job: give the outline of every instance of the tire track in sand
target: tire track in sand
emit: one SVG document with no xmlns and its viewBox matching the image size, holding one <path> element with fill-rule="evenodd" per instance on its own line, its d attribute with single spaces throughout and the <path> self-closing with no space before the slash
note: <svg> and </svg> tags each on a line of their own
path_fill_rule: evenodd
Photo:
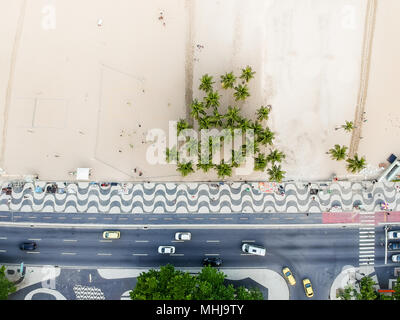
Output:
<svg viewBox="0 0 400 320">
<path fill-rule="evenodd" d="M 8 120 L 9 109 L 11 101 L 12 87 L 14 79 L 15 68 L 17 55 L 23 28 L 24 21 L 27 3 L 27 0 L 23 0 L 21 5 L 19 17 L 18 19 L 16 32 L 13 45 L 10 64 L 9 76 L 7 84 L 5 103 L 3 114 L 3 126 L 1 147 L 0 158 L 0 165 L 2 169 L 4 166 L 4 157 L 6 141 L 7 136 Z"/>
<path fill-rule="evenodd" d="M 190 112 L 191 110 L 190 105 L 193 99 L 193 79 L 194 47 L 194 5 L 195 5 L 193 0 L 186 0 L 185 4 L 186 14 L 186 32 L 185 65 L 185 93 L 186 115 L 186 119 L 189 124 L 193 125 L 193 120 L 190 116 Z"/>
<path fill-rule="evenodd" d="M 357 153 L 359 145 L 363 120 L 363 115 L 365 107 L 365 103 L 367 98 L 368 85 L 370 69 L 370 63 L 375 26 L 377 5 L 377 0 L 368 0 L 367 6 L 367 10 L 365 19 L 364 34 L 361 67 L 360 84 L 358 94 L 354 124 L 356 128 L 353 130 L 351 140 L 349 152 L 349 157 L 353 157 Z"/>
</svg>

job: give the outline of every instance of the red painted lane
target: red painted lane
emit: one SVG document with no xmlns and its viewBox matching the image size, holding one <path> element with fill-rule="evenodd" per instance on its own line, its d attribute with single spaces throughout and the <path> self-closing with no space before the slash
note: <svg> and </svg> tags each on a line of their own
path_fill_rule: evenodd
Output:
<svg viewBox="0 0 400 320">
<path fill-rule="evenodd" d="M 348 223 L 360 223 L 360 213 L 356 212 L 322 212 L 322 224 Z M 375 225 L 378 225 L 378 223 L 395 223 L 400 222 L 400 211 L 389 211 L 385 212 L 375 212 Z"/>
</svg>

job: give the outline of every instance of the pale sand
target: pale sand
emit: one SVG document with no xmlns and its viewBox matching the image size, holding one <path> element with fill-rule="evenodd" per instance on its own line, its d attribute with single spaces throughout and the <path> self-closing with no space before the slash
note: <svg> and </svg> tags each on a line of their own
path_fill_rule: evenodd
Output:
<svg viewBox="0 0 400 320">
<path fill-rule="evenodd" d="M 168 121 L 186 117 L 185 98 L 198 96 L 198 78 L 208 72 L 216 77 L 232 69 L 237 75 L 245 65 L 251 65 L 257 73 L 250 87 L 252 96 L 242 107 L 244 115 L 251 116 L 260 105 L 273 104 L 273 111 L 269 124 L 277 133 L 276 146 L 287 153 L 287 160 L 283 165 L 287 179 L 328 179 L 332 173 L 345 174 L 345 164 L 333 161 L 324 153 L 336 143 L 350 145 L 350 135 L 333 129 L 347 120 L 353 120 L 359 81 L 366 0 L 337 0 L 225 1 L 154 1 L 148 2 L 127 0 L 47 1 L 28 1 L 12 81 L 3 169 L 9 174 L 38 174 L 42 180 L 70 180 L 68 173 L 78 167 L 93 167 L 92 180 L 215 180 L 216 174 L 197 173 L 182 179 L 173 165 L 150 165 L 145 160 L 146 144 L 141 143 L 150 128 L 161 128 L 167 131 Z M 8 0 L 0 3 L 1 32 L 6 34 L 0 49 L 2 70 L 9 70 L 14 39 L 22 1 Z M 48 3 L 55 3 L 57 22 L 55 30 L 43 30 L 41 9 Z M 0 115 L 3 115 L 9 76 L 2 73 L 0 77 Z M 255 173 L 244 177 L 235 176 L 231 180 L 266 180 L 267 173 Z M 354 13 L 354 26 L 345 22 L 349 10 Z M 136 166 L 144 172 L 142 178 L 131 172 Z M 224 103 L 233 103 L 224 93 Z M 96 24 L 99 19 L 104 20 L 101 28 Z M 159 20 L 161 10 L 164 18 Z"/>
<path fill-rule="evenodd" d="M 398 95 L 400 91 L 400 84 L 399 80 L 400 74 L 400 43 L 398 40 L 398 35 L 400 27 L 400 22 L 398 18 L 400 11 L 400 2 L 396 0 L 378 1 L 375 32 L 371 63 L 368 93 L 366 103 L 366 114 L 367 122 L 363 124 L 359 152 L 360 155 L 365 155 L 371 166 L 376 167 L 381 163 L 387 163 L 386 160 L 392 152 L 400 158 L 400 144 L 397 143 L 400 135 L 400 109 L 398 99 Z"/>
</svg>

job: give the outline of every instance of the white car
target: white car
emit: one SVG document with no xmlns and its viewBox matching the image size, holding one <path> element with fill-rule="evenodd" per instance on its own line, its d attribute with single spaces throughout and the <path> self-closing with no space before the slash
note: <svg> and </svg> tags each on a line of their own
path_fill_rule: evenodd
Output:
<svg viewBox="0 0 400 320">
<path fill-rule="evenodd" d="M 159 246 L 158 249 L 158 253 L 163 254 L 171 254 L 175 253 L 175 247 L 173 246 Z"/>
<path fill-rule="evenodd" d="M 388 238 L 389 240 L 396 239 L 400 239 L 400 231 L 391 231 L 389 232 L 388 233 Z"/>
<path fill-rule="evenodd" d="M 187 241 L 191 240 L 191 233 L 189 232 L 179 232 L 175 233 L 175 240 L 183 240 Z"/>
<path fill-rule="evenodd" d="M 252 244 L 244 243 L 242 246 L 242 250 L 243 252 L 255 255 L 265 256 L 266 252 L 266 250 L 264 247 Z"/>
<path fill-rule="evenodd" d="M 393 254 L 391 258 L 393 262 L 400 262 L 400 255 L 398 254 L 394 255 Z"/>
</svg>

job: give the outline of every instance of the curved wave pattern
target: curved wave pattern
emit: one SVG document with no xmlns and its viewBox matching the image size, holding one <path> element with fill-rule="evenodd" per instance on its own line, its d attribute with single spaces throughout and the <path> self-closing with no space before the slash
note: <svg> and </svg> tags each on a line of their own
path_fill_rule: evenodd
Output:
<svg viewBox="0 0 400 320">
<path fill-rule="evenodd" d="M 229 183 L 121 183 L 102 187 L 96 183 L 70 183 L 63 189 L 64 193 L 35 192 L 35 187 L 40 186 L 45 190 L 46 182 L 25 183 L 23 188 L 14 189 L 11 196 L 2 193 L 0 197 L 0 210 L 58 212 L 129 213 L 211 213 L 228 212 L 237 213 L 244 212 L 248 213 L 277 212 L 324 212 L 353 211 L 354 206 L 359 206 L 362 211 L 379 211 L 383 202 L 387 203 L 392 211 L 400 211 L 400 183 L 342 182 L 330 182 L 318 184 L 314 183 L 310 186 L 300 182 L 291 182 L 279 184 L 285 189 L 285 194 L 261 192 L 258 187 L 258 183 L 243 183 L 239 182 Z M 319 190 L 317 194 L 310 194 L 311 188 Z M 3 189 L 9 184 L 3 183 Z"/>
</svg>

